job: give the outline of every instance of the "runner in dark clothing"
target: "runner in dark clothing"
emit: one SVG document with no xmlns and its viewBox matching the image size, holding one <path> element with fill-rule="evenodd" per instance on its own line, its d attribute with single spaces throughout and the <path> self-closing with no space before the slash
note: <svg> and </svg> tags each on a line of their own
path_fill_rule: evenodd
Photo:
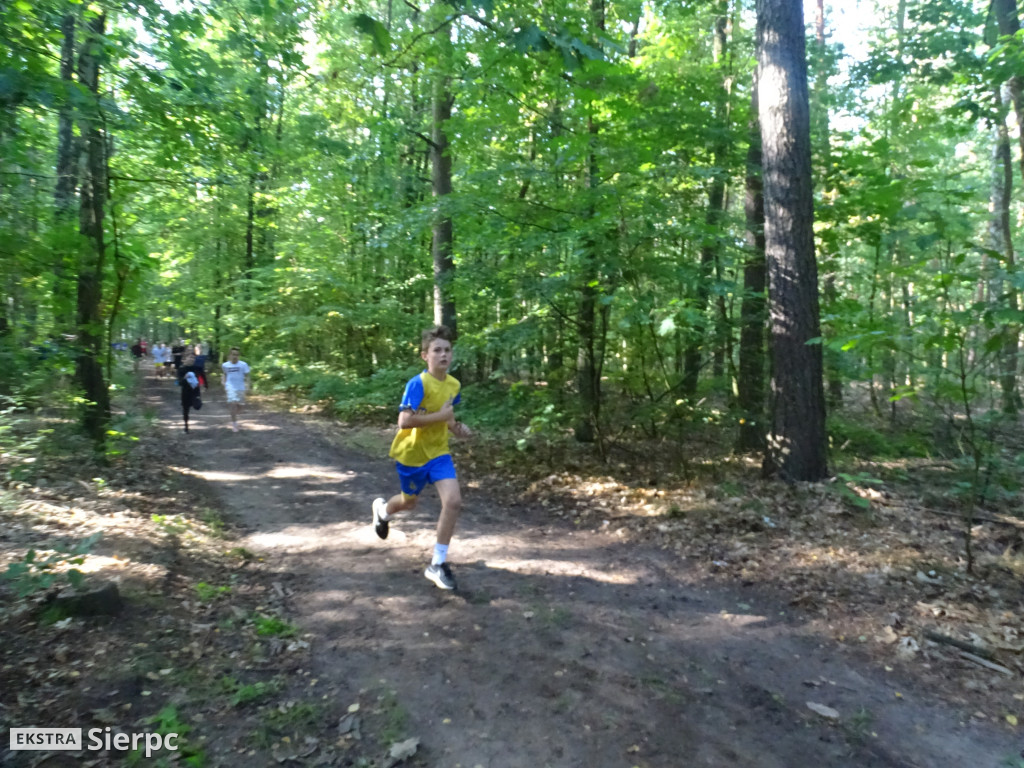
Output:
<svg viewBox="0 0 1024 768">
<path fill-rule="evenodd" d="M 187 347 L 180 341 L 178 343 L 171 347 L 172 360 L 176 375 L 180 378 L 180 369 L 182 365 L 183 357 Z"/>
<path fill-rule="evenodd" d="M 139 365 L 145 353 L 142 344 L 141 337 L 135 344 L 131 346 L 130 350 L 134 363 L 134 369 L 137 373 Z"/>
<path fill-rule="evenodd" d="M 200 383 L 199 377 L 202 370 L 195 365 L 195 356 L 190 352 L 186 352 L 181 361 L 181 365 L 178 369 L 178 381 L 181 392 L 181 401 L 185 432 L 189 433 L 189 413 L 191 409 L 200 410 L 202 405 Z"/>
</svg>

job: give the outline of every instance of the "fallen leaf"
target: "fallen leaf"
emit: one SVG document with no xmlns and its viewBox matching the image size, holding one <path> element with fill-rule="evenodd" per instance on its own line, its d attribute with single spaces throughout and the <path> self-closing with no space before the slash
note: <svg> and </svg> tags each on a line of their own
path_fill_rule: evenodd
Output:
<svg viewBox="0 0 1024 768">
<path fill-rule="evenodd" d="M 360 724 L 360 720 L 354 713 L 349 713 L 340 719 L 338 726 L 338 733 L 341 735 L 352 733 L 354 737 L 358 738 Z"/>
<path fill-rule="evenodd" d="M 838 720 L 840 716 L 839 712 L 832 708 L 822 704 L 814 702 L 807 702 L 806 706 L 813 711 L 821 716 L 831 720 Z"/>
</svg>

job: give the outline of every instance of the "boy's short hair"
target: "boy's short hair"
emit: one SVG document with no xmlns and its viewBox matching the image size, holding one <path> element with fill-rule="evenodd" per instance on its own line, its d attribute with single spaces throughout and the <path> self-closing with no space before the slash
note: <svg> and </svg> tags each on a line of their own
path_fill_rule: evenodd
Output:
<svg viewBox="0 0 1024 768">
<path fill-rule="evenodd" d="M 231 347 L 229 350 L 229 353 L 233 351 L 237 351 L 240 352 L 240 348 L 236 346 L 235 347 Z"/>
<path fill-rule="evenodd" d="M 453 341 L 453 335 L 450 329 L 444 325 L 437 325 L 423 331 L 421 339 L 421 352 L 426 352 L 429 348 L 431 342 L 437 339 L 442 339 L 452 343 Z"/>
</svg>

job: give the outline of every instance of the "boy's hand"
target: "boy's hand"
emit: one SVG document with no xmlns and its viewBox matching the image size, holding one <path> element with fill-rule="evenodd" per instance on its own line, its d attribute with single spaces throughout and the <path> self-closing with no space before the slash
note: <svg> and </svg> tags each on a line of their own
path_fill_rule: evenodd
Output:
<svg viewBox="0 0 1024 768">
<path fill-rule="evenodd" d="M 438 412 L 441 416 L 440 420 L 448 422 L 449 426 L 455 421 L 454 416 L 454 407 L 450 398 Z"/>
<path fill-rule="evenodd" d="M 462 422 L 450 422 L 449 427 L 450 431 L 456 436 L 460 438 L 469 438 L 473 436 L 472 430 Z"/>
</svg>

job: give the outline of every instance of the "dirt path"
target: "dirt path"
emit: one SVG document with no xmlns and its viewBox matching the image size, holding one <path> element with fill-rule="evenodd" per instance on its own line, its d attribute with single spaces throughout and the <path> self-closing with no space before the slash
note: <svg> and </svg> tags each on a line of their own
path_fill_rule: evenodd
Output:
<svg viewBox="0 0 1024 768">
<path fill-rule="evenodd" d="M 805 618 L 752 587 L 733 590 L 693 582 L 684 564 L 661 550 L 494 502 L 464 476 L 465 510 L 450 553 L 461 591 L 445 594 L 422 578 L 437 512 L 436 496 L 428 491 L 417 513 L 392 523 L 390 539 L 379 542 L 370 527 L 370 500 L 396 485 L 386 454 L 348 447 L 343 429 L 295 415 L 249 408 L 241 433 L 231 433 L 221 392 L 213 387 L 189 435 L 182 434 L 173 386 L 150 381 L 146 395 L 183 449 L 188 471 L 201 478 L 247 532 L 245 547 L 263 555 L 290 591 L 295 620 L 313 636 L 313 678 L 358 700 L 390 701 L 363 725 L 384 742 L 416 736 L 421 744 L 410 765 L 474 768 L 560 767 L 615 768 L 670 766 L 1008 766 L 1021 747 L 1005 732 L 971 722 L 908 682 L 867 663 L 814 634 Z M 828 720 L 807 708 L 808 701 L 837 709 L 839 720 Z"/>
</svg>

